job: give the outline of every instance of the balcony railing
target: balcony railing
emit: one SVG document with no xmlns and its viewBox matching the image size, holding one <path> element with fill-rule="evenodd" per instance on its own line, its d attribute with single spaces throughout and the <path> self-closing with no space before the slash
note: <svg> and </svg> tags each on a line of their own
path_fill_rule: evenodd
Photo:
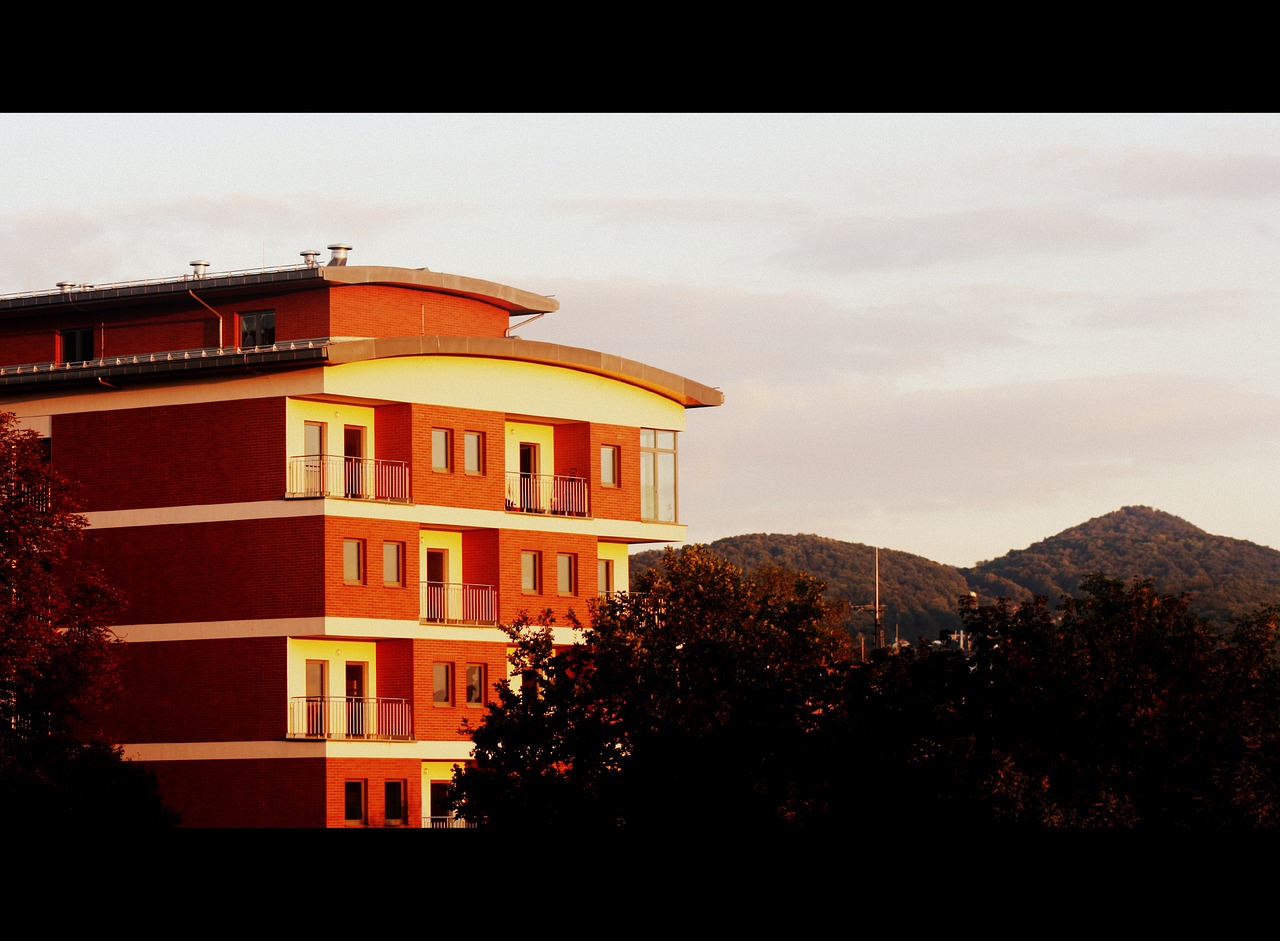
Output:
<svg viewBox="0 0 1280 941">
<path fill-rule="evenodd" d="M 421 621 L 425 623 L 494 625 L 498 624 L 498 600 L 496 587 L 484 585 L 427 581 L 421 584 Z"/>
<path fill-rule="evenodd" d="M 578 517 L 589 516 L 589 502 L 586 478 L 552 475 L 540 475 L 508 472 L 506 476 L 506 509 L 512 511 Z"/>
<path fill-rule="evenodd" d="M 411 741 L 414 737 L 412 709 L 409 701 L 404 699 L 333 697 L 294 697 L 289 700 L 289 738 L 298 739 Z"/>
<path fill-rule="evenodd" d="M 290 457 L 288 469 L 288 497 L 340 497 L 397 502 L 409 502 L 409 469 L 408 462 L 316 454 Z"/>
<path fill-rule="evenodd" d="M 460 818 L 452 816 L 432 816 L 423 818 L 423 828 L 441 829 L 446 828 L 477 828 L 478 825 Z"/>
</svg>

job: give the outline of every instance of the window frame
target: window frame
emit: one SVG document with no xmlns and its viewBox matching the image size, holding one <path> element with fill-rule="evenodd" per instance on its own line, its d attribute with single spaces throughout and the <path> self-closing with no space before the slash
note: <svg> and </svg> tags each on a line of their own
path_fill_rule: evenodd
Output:
<svg viewBox="0 0 1280 941">
<path fill-rule="evenodd" d="M 454 695 L 453 684 L 453 664 L 449 662 L 437 661 L 433 663 L 433 704 L 437 707 L 452 707 Z M 440 675 L 442 671 L 444 675 L 442 685 Z M 443 690 L 445 698 L 439 698 Z"/>
<path fill-rule="evenodd" d="M 470 476 L 485 476 L 485 433 L 476 431 L 464 431 L 464 473 Z M 472 442 L 475 446 L 474 463 L 473 467 Z"/>
<path fill-rule="evenodd" d="M 600 450 L 600 482 L 602 487 L 615 488 L 621 488 L 621 475 L 620 471 L 621 459 L 621 447 L 614 445 L 601 445 Z M 606 476 L 606 467 L 608 467 L 610 474 Z M 609 455 L 609 459 L 606 463 L 606 455 Z"/>
<path fill-rule="evenodd" d="M 641 521 L 648 522 L 679 523 L 678 491 L 678 433 L 671 430 L 640 428 L 640 463 Z M 669 497 L 670 509 L 669 515 L 663 510 L 664 497 Z"/>
<path fill-rule="evenodd" d="M 613 592 L 614 574 L 614 559 L 597 558 L 597 591 L 599 595 L 607 596 Z"/>
<path fill-rule="evenodd" d="M 345 585 L 362 585 L 366 584 L 367 568 L 367 561 L 366 542 L 363 538 L 343 538 L 343 581 Z M 354 578 L 351 573 L 349 551 L 353 548 L 356 553 L 355 562 L 357 570 Z"/>
<path fill-rule="evenodd" d="M 391 827 L 402 827 L 408 825 L 408 782 L 404 779 L 386 779 L 384 783 L 384 801 L 383 805 L 384 819 L 384 826 Z M 400 815 L 393 817 L 390 812 L 393 789 L 398 790 L 398 800 Z"/>
<path fill-rule="evenodd" d="M 577 560 L 576 554 L 568 553 L 557 553 L 557 594 L 563 597 L 577 596 L 578 581 Z"/>
<path fill-rule="evenodd" d="M 367 779 L 346 779 L 344 783 L 344 825 L 351 827 L 366 826 L 368 819 Z M 353 789 L 358 789 L 359 817 L 352 816 L 353 802 Z"/>
<path fill-rule="evenodd" d="M 236 313 L 237 341 L 237 349 L 255 348 L 274 345 L 276 341 L 275 309 L 261 309 Z M 252 344 L 244 342 L 247 337 L 253 340 Z M 269 329 L 270 335 L 269 341 L 266 335 Z"/>
<path fill-rule="evenodd" d="M 542 552 L 533 550 L 521 550 L 521 590 L 523 594 L 530 595 L 541 594 L 542 582 Z M 532 565 L 531 569 L 527 570 L 528 565 Z"/>
<path fill-rule="evenodd" d="M 74 327 L 57 331 L 58 348 L 57 355 L 59 363 L 72 363 L 87 362 L 96 358 L 96 330 L 92 327 Z M 87 338 L 88 357 L 79 355 L 84 352 L 82 348 L 85 344 Z M 68 351 L 68 344 L 72 347 L 73 356 Z"/>
<path fill-rule="evenodd" d="M 406 543 L 398 541 L 383 541 L 383 587 L 404 587 L 405 579 Z M 388 579 L 388 551 L 394 552 L 392 558 L 394 564 L 394 578 Z"/>
<path fill-rule="evenodd" d="M 452 446 L 453 434 L 451 429 L 445 428 L 433 427 L 431 432 L 432 436 L 432 447 L 431 460 L 433 473 L 450 473 L 453 469 L 453 463 Z M 443 445 L 438 440 L 438 436 L 443 437 Z"/>
<path fill-rule="evenodd" d="M 483 706 L 488 702 L 487 687 L 487 665 L 480 663 L 467 663 L 466 668 L 466 682 L 465 687 L 466 705 L 471 706 Z M 477 682 L 473 684 L 473 673 L 478 674 Z M 473 688 L 475 692 L 473 698 Z"/>
</svg>

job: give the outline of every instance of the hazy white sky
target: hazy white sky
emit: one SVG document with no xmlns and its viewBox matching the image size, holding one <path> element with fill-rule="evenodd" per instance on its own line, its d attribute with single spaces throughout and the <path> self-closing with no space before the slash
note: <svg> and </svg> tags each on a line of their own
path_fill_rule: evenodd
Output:
<svg viewBox="0 0 1280 941">
<path fill-rule="evenodd" d="M 692 412 L 681 445 L 681 514 L 696 542 L 744 532 L 806 532 L 905 550 L 961 566 L 999 555 L 1126 504 L 1155 505 L 1210 531 L 1280 547 L 1280 511 L 1274 484 L 1280 448 L 1280 268 L 1280 116 L 1260 115 L 15 115 L 0 116 L 0 293 L 52 289 L 57 281 L 97 282 L 184 274 L 198 257 L 217 271 L 298 263 L 300 250 L 353 243 L 352 263 L 431 267 L 556 295 L 562 309 L 521 330 L 525 337 L 607 350 L 723 388 L 725 407 Z"/>
</svg>

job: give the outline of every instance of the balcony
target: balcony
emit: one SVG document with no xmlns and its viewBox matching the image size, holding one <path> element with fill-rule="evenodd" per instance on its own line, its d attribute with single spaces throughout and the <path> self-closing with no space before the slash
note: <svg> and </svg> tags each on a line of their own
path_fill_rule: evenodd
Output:
<svg viewBox="0 0 1280 941">
<path fill-rule="evenodd" d="M 437 624 L 498 625 L 498 597 L 496 587 L 484 585 L 440 582 L 422 582 L 421 587 L 421 623 Z"/>
<path fill-rule="evenodd" d="M 468 828 L 476 828 L 479 826 L 475 823 L 469 822 L 461 818 L 450 815 L 448 816 L 432 816 L 423 818 L 422 828 L 441 829 Z"/>
<path fill-rule="evenodd" d="M 589 514 L 589 502 L 586 478 L 552 475 L 542 475 L 508 472 L 506 476 L 506 509 L 510 511 L 586 518 Z"/>
<path fill-rule="evenodd" d="M 414 741 L 412 708 L 410 702 L 404 699 L 329 697 L 294 697 L 289 700 L 289 721 L 288 738 L 310 740 L 349 740 Z"/>
<path fill-rule="evenodd" d="M 340 455 L 314 454 L 290 457 L 288 468 L 288 498 L 333 497 L 393 502 L 410 502 L 408 462 L 348 457 Z"/>
</svg>

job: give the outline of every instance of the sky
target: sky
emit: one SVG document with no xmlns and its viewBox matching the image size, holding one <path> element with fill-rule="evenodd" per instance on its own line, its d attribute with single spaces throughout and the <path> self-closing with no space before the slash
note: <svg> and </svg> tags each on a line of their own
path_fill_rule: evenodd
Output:
<svg viewBox="0 0 1280 941">
<path fill-rule="evenodd" d="M 526 338 L 602 350 L 678 373 L 725 392 L 724 407 L 692 410 L 680 442 L 680 515 L 696 543 L 742 533 L 808 533 L 906 551 L 962 567 L 999 556 L 1126 505 L 1155 506 L 1212 532 L 1280 548 L 1280 506 L 1275 497 L 1280 441 L 1280 116 L 1247 114 L 638 115 L 488 114 L 8 114 L 0 118 L 0 294 L 51 289 L 61 280 L 89 283 L 180 276 L 199 258 L 214 272 L 300 263 L 299 251 L 351 243 L 351 264 L 428 267 L 556 296 L 561 309 L 518 330 Z"/>
</svg>

